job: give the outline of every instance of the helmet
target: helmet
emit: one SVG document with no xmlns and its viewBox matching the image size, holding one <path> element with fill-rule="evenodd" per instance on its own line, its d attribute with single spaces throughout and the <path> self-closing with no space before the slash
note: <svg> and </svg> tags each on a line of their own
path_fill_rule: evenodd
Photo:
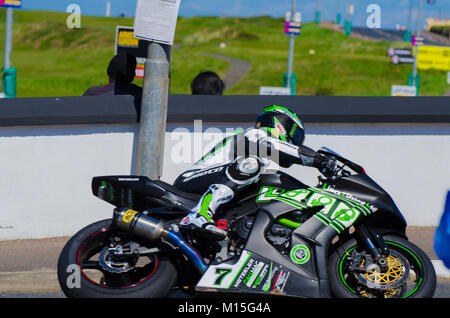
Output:
<svg viewBox="0 0 450 318">
<path fill-rule="evenodd" d="M 288 142 L 297 146 L 302 145 L 305 137 L 303 123 L 295 113 L 284 107 L 273 105 L 265 108 L 263 113 L 258 116 L 256 120 L 255 128 L 267 130 L 270 136 Z"/>
</svg>

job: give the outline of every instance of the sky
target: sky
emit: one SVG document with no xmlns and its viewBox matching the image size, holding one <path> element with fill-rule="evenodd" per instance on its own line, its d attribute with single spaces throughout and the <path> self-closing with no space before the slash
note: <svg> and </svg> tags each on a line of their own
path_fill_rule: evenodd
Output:
<svg viewBox="0 0 450 318">
<path fill-rule="evenodd" d="M 322 12 L 322 20 L 335 21 L 339 5 L 340 11 L 344 15 L 346 3 L 353 2 L 355 8 L 352 20 L 354 26 L 365 26 L 369 13 L 365 12 L 369 4 L 379 4 L 381 11 L 381 28 L 393 29 L 397 24 L 407 26 L 410 1 L 413 3 L 413 29 L 416 28 L 418 0 L 296 0 L 298 11 L 302 12 L 303 22 L 311 22 L 314 18 L 314 12 L 318 7 Z M 179 15 L 184 17 L 201 16 L 233 16 L 244 17 L 266 15 L 277 17 L 282 17 L 291 7 L 292 0 L 181 0 Z M 107 1 L 111 2 L 111 16 L 118 16 L 122 14 L 128 17 L 134 17 L 137 0 L 24 0 L 22 10 L 40 10 L 65 12 L 68 5 L 74 3 L 80 6 L 82 15 L 105 16 L 106 6 Z M 420 26 L 425 25 L 427 18 L 439 16 L 443 19 L 450 19 L 450 0 L 436 0 L 436 4 L 427 4 L 427 0 L 423 0 L 423 6 Z"/>
</svg>

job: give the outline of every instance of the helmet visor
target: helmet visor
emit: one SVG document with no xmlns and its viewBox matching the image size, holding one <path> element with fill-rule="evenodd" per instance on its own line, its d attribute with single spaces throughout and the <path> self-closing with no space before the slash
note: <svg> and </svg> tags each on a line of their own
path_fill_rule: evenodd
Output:
<svg viewBox="0 0 450 318">
<path fill-rule="evenodd" d="M 294 125 L 291 131 L 290 136 L 292 143 L 298 146 L 300 146 L 303 144 L 304 138 L 304 130 L 299 127 L 295 124 Z"/>
<path fill-rule="evenodd" d="M 261 113 L 256 119 L 255 128 L 265 127 L 266 128 L 274 128 L 274 117 L 266 113 Z"/>
</svg>

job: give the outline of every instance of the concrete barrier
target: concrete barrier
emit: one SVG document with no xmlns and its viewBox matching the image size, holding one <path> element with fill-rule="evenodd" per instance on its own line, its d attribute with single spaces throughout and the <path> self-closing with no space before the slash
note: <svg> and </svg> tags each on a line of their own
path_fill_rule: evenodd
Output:
<svg viewBox="0 0 450 318">
<path fill-rule="evenodd" d="M 127 119 L 121 122 L 115 118 L 102 123 L 100 111 L 97 119 L 86 120 L 58 125 L 56 120 L 43 117 L 42 124 L 21 122 L 16 126 L 10 121 L 0 126 L 0 218 L 0 240 L 8 240 L 70 236 L 84 226 L 101 219 L 111 217 L 112 206 L 92 195 L 90 185 L 93 176 L 104 175 L 135 174 L 138 124 L 133 118 L 132 111 L 125 111 Z M 331 122 L 305 121 L 307 134 L 305 144 L 315 149 L 326 146 L 364 166 L 369 175 L 390 193 L 404 215 L 409 225 L 418 226 L 436 226 L 442 213 L 445 196 L 450 187 L 450 164 L 450 124 L 441 121 L 392 123 L 388 122 Z M 173 114 L 180 110 L 174 107 L 167 128 L 162 180 L 170 183 L 218 141 L 238 128 L 246 129 L 252 127 L 253 123 L 247 120 L 220 123 L 212 119 L 194 124 L 191 118 L 179 123 L 181 115 Z M 318 173 L 315 169 L 296 166 L 286 171 L 310 185 L 316 185 Z M 133 109 L 134 105 L 128 104 L 129 109 Z"/>
</svg>

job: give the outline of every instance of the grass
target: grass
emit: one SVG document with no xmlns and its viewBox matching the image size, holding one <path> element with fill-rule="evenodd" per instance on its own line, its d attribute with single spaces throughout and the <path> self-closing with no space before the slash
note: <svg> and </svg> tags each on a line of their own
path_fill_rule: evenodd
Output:
<svg viewBox="0 0 450 318">
<path fill-rule="evenodd" d="M 119 18 L 81 17 L 81 29 L 70 29 L 66 27 L 66 20 L 69 14 L 50 12 L 39 12 L 15 10 L 14 37 L 12 63 L 18 70 L 17 97 L 81 96 L 88 87 L 107 83 L 106 68 L 114 53 L 115 34 L 116 26 L 133 26 L 133 18 Z M 230 65 L 225 61 L 204 54 L 208 52 L 220 53 L 232 57 L 249 61 L 251 65 L 250 73 L 233 88 L 227 90 L 225 94 L 241 94 L 246 95 L 259 94 L 259 86 L 280 86 L 287 66 L 288 38 L 283 32 L 283 20 L 266 17 L 242 18 L 207 17 L 180 18 L 176 30 L 175 45 L 172 50 L 171 94 L 189 94 L 191 81 L 199 71 L 209 69 L 217 72 L 223 77 Z M 304 24 L 301 36 L 295 38 L 294 72 L 297 76 L 297 94 L 312 95 L 384 96 L 390 94 L 391 84 L 406 84 L 407 78 L 412 69 L 412 65 L 391 65 L 386 53 L 389 46 L 402 47 L 404 43 L 392 43 L 355 39 L 313 24 Z M 442 95 L 447 91 L 446 72 L 434 71 L 420 71 L 422 80 L 421 95 Z M 5 11 L 0 9 L 0 43 L 3 43 Z M 220 48 L 219 43 L 227 43 L 225 48 Z M 136 80 L 137 85 L 142 85 L 142 80 Z"/>
</svg>

